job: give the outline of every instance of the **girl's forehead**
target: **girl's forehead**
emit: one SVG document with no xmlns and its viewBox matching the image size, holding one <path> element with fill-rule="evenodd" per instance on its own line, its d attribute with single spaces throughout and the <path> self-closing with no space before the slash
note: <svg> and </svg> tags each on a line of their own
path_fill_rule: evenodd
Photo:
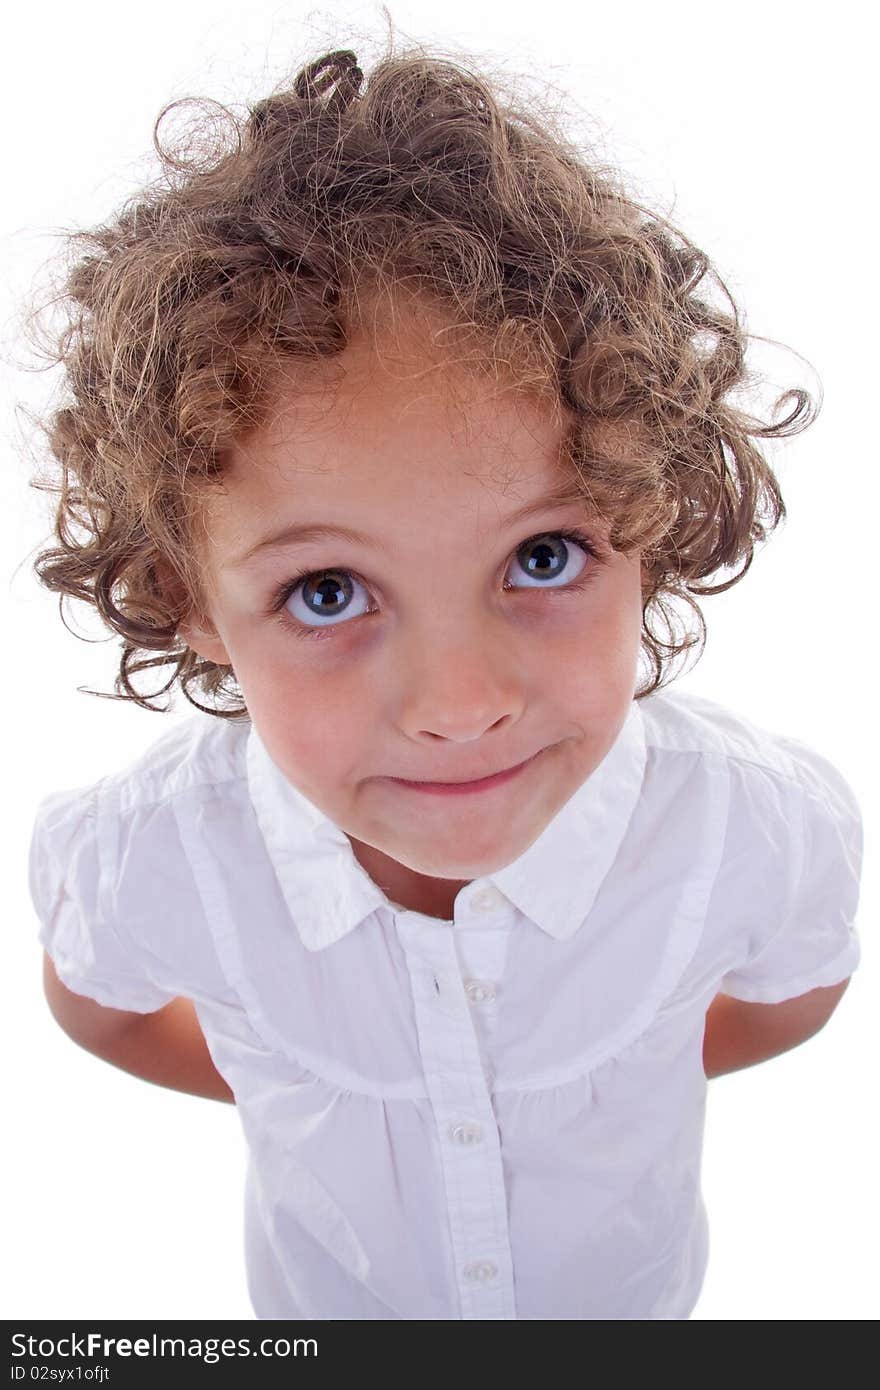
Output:
<svg viewBox="0 0 880 1390">
<path fill-rule="evenodd" d="M 571 445 L 576 431 L 587 428 L 562 403 L 556 390 L 526 383 L 512 371 L 499 370 L 483 342 L 457 334 L 445 335 L 443 325 L 423 315 L 397 318 L 391 331 L 381 327 L 353 332 L 341 353 L 315 362 L 293 360 L 282 365 L 261 422 L 230 451 L 222 483 L 226 506 L 259 516 L 276 506 L 329 510 L 337 520 L 356 498 L 368 507 L 399 507 L 413 514 L 435 505 L 518 506 L 537 497 L 555 493 L 563 502 L 583 503 L 585 493 L 572 464 Z M 590 421 L 589 434 L 599 453 L 623 459 L 641 442 L 631 421 Z"/>
<path fill-rule="evenodd" d="M 416 474 L 426 470 L 451 482 L 484 472 L 501 485 L 562 462 L 567 430 L 558 410 L 540 395 L 508 381 L 496 381 L 461 366 L 424 365 L 412 360 L 400 367 L 374 358 L 372 362 L 356 361 L 349 372 L 347 363 L 332 382 L 302 382 L 294 377 L 278 388 L 260 425 L 230 450 L 228 473 L 230 483 L 245 483 L 249 478 L 271 487 L 304 475 L 325 477 L 331 486 L 341 478 L 379 481 L 400 471 Z"/>
<path fill-rule="evenodd" d="M 498 391 L 467 378 L 457 381 L 451 399 L 445 391 L 450 382 L 437 374 L 401 391 L 384 376 L 360 382 L 346 379 L 338 396 L 325 397 L 322 408 L 290 387 L 269 421 L 236 449 L 222 481 L 228 507 L 262 513 L 276 506 L 330 508 L 339 516 L 355 501 L 368 508 L 397 507 L 411 512 L 436 506 L 513 508 L 542 495 L 583 507 L 590 468 L 573 462 L 574 425 L 547 409 L 542 399 L 506 386 Z M 606 477 L 609 464 L 625 472 L 646 453 L 641 428 L 625 421 L 592 425 L 586 455 L 595 449 Z"/>
<path fill-rule="evenodd" d="M 444 393 L 432 389 L 433 376 L 405 394 L 402 406 L 393 413 L 385 407 L 389 399 L 398 400 L 393 383 L 384 376 L 345 391 L 343 413 L 315 419 L 314 408 L 302 410 L 294 387 L 286 408 L 279 409 L 270 426 L 243 443 L 225 480 L 225 494 L 213 516 L 214 541 L 236 556 L 246 554 L 262 535 L 298 527 L 332 526 L 375 536 L 399 536 L 400 528 L 434 526 L 441 535 L 476 520 L 488 533 L 510 513 L 539 500 L 583 509 L 584 497 L 573 470 L 562 462 L 562 438 L 553 413 L 509 390 L 493 400 L 476 388 L 451 406 Z"/>
<path fill-rule="evenodd" d="M 516 365 L 499 353 L 497 339 L 473 323 L 455 323 L 437 306 L 413 296 L 402 299 L 400 291 L 377 297 L 364 291 L 353 305 L 344 348 L 333 356 L 316 359 L 292 359 L 279 365 L 261 435 L 286 429 L 293 415 L 300 427 L 333 429 L 354 428 L 367 412 L 373 425 L 404 424 L 415 413 L 420 419 L 427 401 L 445 415 L 445 428 L 465 428 L 478 420 L 484 426 L 504 422 L 519 404 L 558 419 L 560 426 L 567 420 L 555 384 L 525 358 Z"/>
<path fill-rule="evenodd" d="M 556 397 L 536 390 L 477 361 L 439 361 L 414 355 L 403 358 L 390 358 L 365 349 L 343 353 L 318 375 L 312 368 L 281 381 L 273 394 L 258 434 L 263 442 L 280 443 L 293 432 L 307 430 L 311 436 L 361 429 L 367 419 L 373 429 L 387 431 L 420 428 L 428 417 L 446 434 L 499 430 L 510 431 L 512 426 L 528 427 L 537 421 L 560 428 L 566 423 L 564 410 Z"/>
<path fill-rule="evenodd" d="M 560 462 L 554 436 L 538 439 L 534 431 L 515 439 L 512 432 L 473 432 L 470 444 L 456 443 L 440 430 L 432 435 L 430 419 L 410 431 L 361 434 L 338 431 L 318 438 L 295 432 L 260 454 L 251 469 L 244 454 L 235 473 L 227 478 L 227 505 L 241 517 L 250 512 L 262 514 L 284 508 L 340 519 L 353 510 L 378 514 L 399 510 L 428 516 L 438 508 L 469 509 L 520 504 L 538 495 L 558 494 L 561 502 L 583 500 L 575 474 Z"/>
</svg>

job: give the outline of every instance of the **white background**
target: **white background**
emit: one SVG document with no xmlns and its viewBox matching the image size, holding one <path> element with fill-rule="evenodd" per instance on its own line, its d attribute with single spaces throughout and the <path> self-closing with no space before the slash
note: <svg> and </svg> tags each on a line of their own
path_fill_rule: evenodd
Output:
<svg viewBox="0 0 880 1390">
<path fill-rule="evenodd" d="M 708 252 L 743 311 L 748 329 L 786 346 L 754 354 L 776 391 L 800 384 L 825 401 L 815 426 L 771 453 L 790 514 L 739 586 L 704 603 L 710 634 L 704 657 L 679 686 L 720 701 L 770 729 L 801 738 L 833 760 L 850 782 L 865 812 L 866 862 L 859 922 L 864 958 L 837 1013 L 820 1035 L 782 1057 L 710 1082 L 703 1182 L 711 1227 L 711 1258 L 695 1319 L 872 1319 L 878 1317 L 877 1095 L 877 760 L 874 725 L 877 520 L 875 217 L 872 196 L 874 80 L 863 5 L 839 2 L 804 24 L 799 3 L 684 3 L 572 6 L 569 0 L 517 5 L 508 0 L 396 0 L 390 10 L 401 44 L 410 37 L 511 71 L 544 75 L 641 194 Z M 258 99 L 306 59 L 332 47 L 353 47 L 368 64 L 386 37 L 380 5 L 310 6 L 254 0 L 154 0 L 146 7 L 82 0 L 77 6 L 17 5 L 6 18 L 0 87 L 4 156 L 0 302 L 3 354 L 0 474 L 4 655 L 4 996 L 4 1318 L 253 1318 L 244 1278 L 241 1222 L 244 1151 L 235 1108 L 140 1082 L 74 1046 L 53 1022 L 42 994 L 36 919 L 27 889 L 27 849 L 35 807 L 51 791 L 87 784 L 122 765 L 192 709 L 182 697 L 166 716 L 78 692 L 79 685 L 111 692 L 118 652 L 82 607 L 67 607 L 68 621 L 93 641 L 76 640 L 30 571 L 31 557 L 50 535 L 49 499 L 27 486 L 36 462 L 21 405 L 40 408 L 51 378 L 25 370 L 20 318 L 33 279 L 56 249 L 55 228 L 95 225 L 154 170 L 149 136 L 160 106 L 177 96 L 207 95 L 238 105 Z"/>
</svg>

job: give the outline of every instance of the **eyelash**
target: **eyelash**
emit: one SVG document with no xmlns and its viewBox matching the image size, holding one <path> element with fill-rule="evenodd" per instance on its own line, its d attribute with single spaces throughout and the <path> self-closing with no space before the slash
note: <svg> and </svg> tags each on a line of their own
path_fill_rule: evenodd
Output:
<svg viewBox="0 0 880 1390">
<path fill-rule="evenodd" d="M 269 616 L 273 616 L 288 633 L 293 628 L 295 635 L 307 639 L 322 639 L 344 624 L 330 624 L 312 628 L 300 623 L 284 610 L 284 606 L 302 581 L 311 577 L 333 572 L 339 567 L 330 567 L 319 569 L 305 569 L 286 580 L 275 592 L 270 602 Z M 564 586 L 556 586 L 551 592 L 570 592 L 584 589 L 593 576 L 597 564 L 602 564 L 602 558 L 587 536 L 577 530 L 555 530 L 537 533 L 522 543 L 517 549 L 543 536 L 559 537 L 578 546 L 591 557 L 594 563 L 586 566 L 577 579 Z M 351 574 L 367 587 L 357 574 L 347 569 L 340 572 Z"/>
</svg>

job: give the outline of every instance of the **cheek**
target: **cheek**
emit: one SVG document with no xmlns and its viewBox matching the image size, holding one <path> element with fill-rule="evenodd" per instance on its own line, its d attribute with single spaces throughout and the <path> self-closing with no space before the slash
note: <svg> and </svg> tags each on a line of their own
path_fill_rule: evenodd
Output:
<svg viewBox="0 0 880 1390">
<path fill-rule="evenodd" d="M 558 711 L 560 715 L 595 731 L 601 739 L 603 729 L 621 723 L 634 692 L 637 675 L 637 654 L 631 654 L 627 645 L 617 633 L 607 645 L 601 645 L 586 638 L 574 646 L 547 693 L 547 699 Z"/>
<path fill-rule="evenodd" d="M 555 685 L 561 699 L 574 704 L 598 716 L 604 711 L 612 713 L 632 698 L 636 683 L 641 631 L 641 600 L 637 581 L 631 584 L 621 583 L 618 577 L 618 583 L 597 595 L 594 601 L 584 605 L 575 624 L 569 620 L 556 634 L 552 651 L 545 668 L 549 677 L 552 663 L 553 678 L 549 695 Z"/>
<path fill-rule="evenodd" d="M 294 671 L 285 662 L 274 667 L 262 664 L 258 670 L 236 672 L 250 714 L 274 760 L 291 779 L 316 788 L 323 784 L 345 779 L 346 772 L 362 763 L 365 743 L 375 723 L 365 692 L 359 686 L 357 695 L 346 679 L 328 679 L 326 673 L 309 672 L 301 663 Z"/>
</svg>

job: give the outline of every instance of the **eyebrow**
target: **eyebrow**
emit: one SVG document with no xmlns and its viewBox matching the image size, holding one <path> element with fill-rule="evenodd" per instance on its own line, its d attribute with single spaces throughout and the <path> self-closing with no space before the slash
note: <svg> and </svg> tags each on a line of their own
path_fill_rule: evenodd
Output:
<svg viewBox="0 0 880 1390">
<path fill-rule="evenodd" d="M 264 537 L 228 563 L 230 568 L 239 568 L 251 562 L 257 555 L 323 539 L 334 539 L 379 549 L 382 545 L 379 541 L 355 530 L 338 524 L 320 523 L 299 523 L 287 526 Z M 586 499 L 581 495 L 556 493 L 532 501 L 508 516 L 505 523 L 507 527 L 515 526 L 535 514 L 579 505 L 586 506 Z"/>
</svg>

